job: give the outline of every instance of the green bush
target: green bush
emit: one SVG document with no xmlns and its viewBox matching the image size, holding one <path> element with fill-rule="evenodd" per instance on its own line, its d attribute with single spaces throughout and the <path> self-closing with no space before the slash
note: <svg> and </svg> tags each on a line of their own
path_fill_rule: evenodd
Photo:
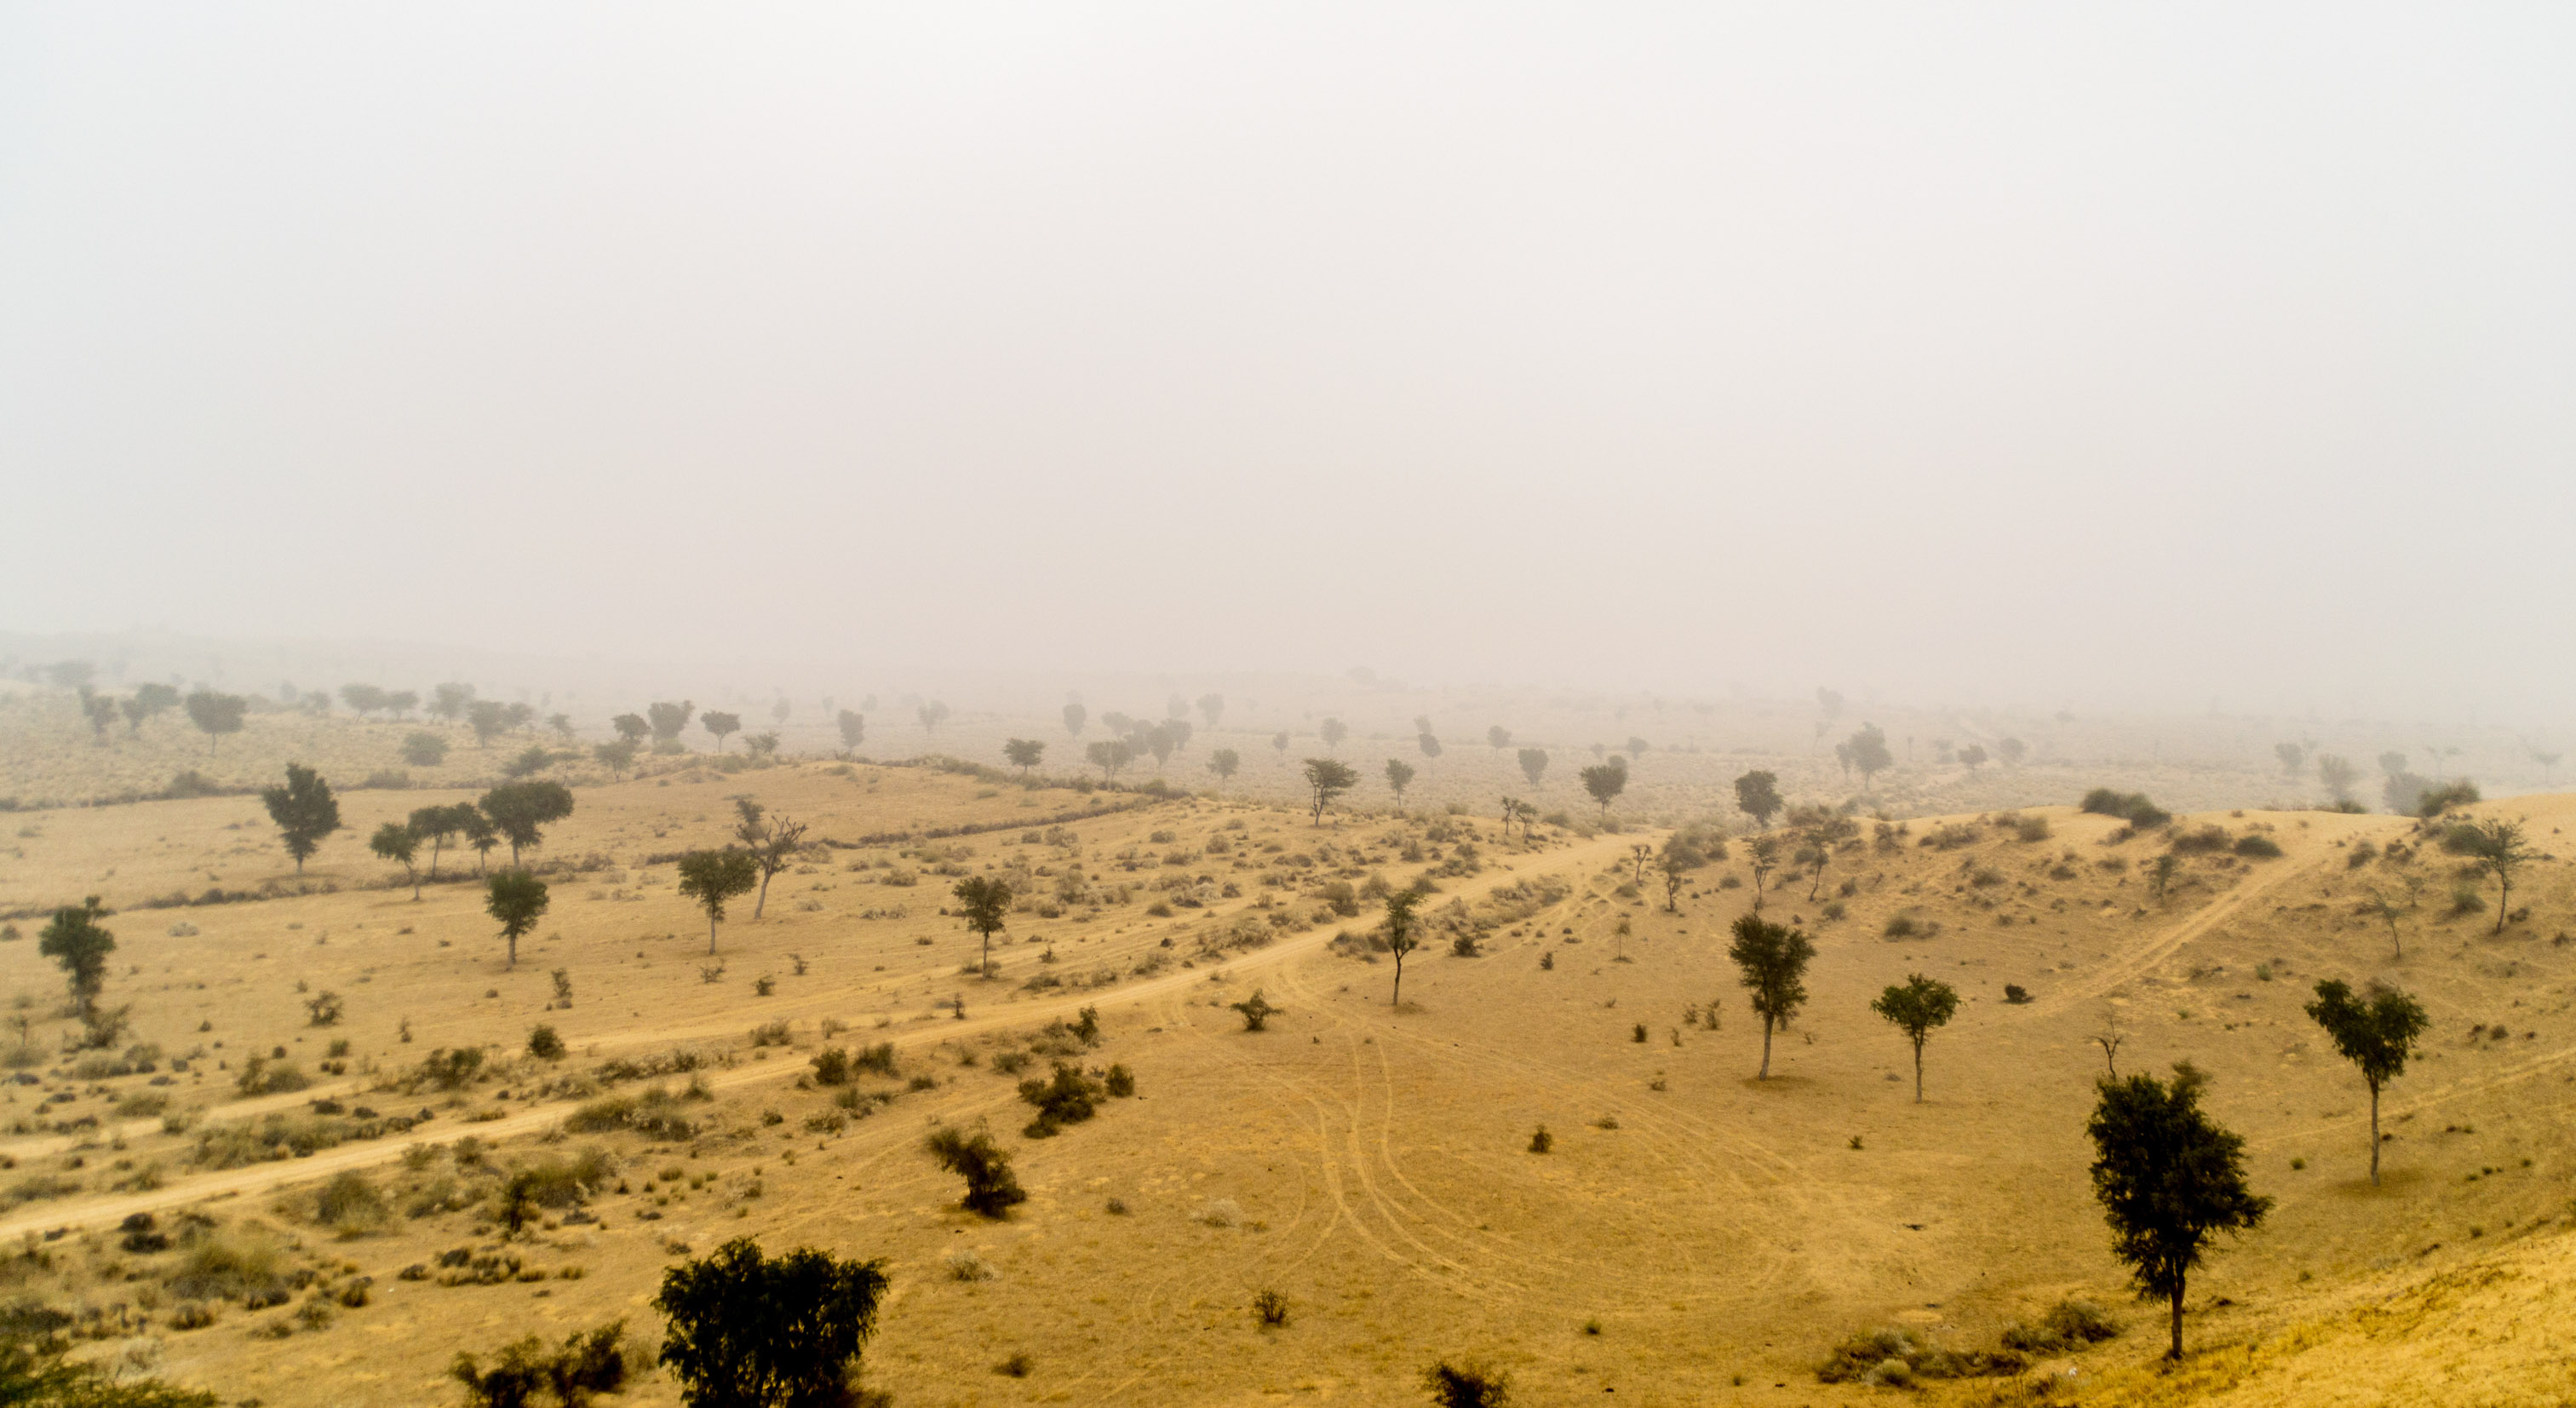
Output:
<svg viewBox="0 0 2576 1408">
<path fill-rule="evenodd" d="M 2284 853 L 2280 845 L 2270 837 L 2258 834 L 2250 834 L 2240 838 L 2234 843 L 2233 850 L 2237 856 L 2258 859 L 2269 859 L 2280 858 Z"/>
<path fill-rule="evenodd" d="M 1018 1092 L 1022 1100 L 1037 1108 L 1038 1114 L 1023 1132 L 1030 1138 L 1052 1137 L 1065 1125 L 1092 1119 L 1097 1103 L 1105 1094 L 1101 1083 L 1084 1075 L 1075 1065 L 1057 1061 L 1050 1079 L 1030 1078 L 1019 1083 Z"/>
</svg>

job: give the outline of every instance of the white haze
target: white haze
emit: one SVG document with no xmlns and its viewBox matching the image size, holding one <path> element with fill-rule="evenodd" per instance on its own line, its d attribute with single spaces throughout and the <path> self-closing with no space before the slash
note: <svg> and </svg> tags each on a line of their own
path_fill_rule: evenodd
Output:
<svg viewBox="0 0 2576 1408">
<path fill-rule="evenodd" d="M 442 641 L 534 655 L 904 671 L 1337 672 L 1358 663 L 1412 679 L 1692 690 L 1841 688 L 1953 701 L 2559 718 L 2576 700 L 2569 532 L 2576 507 L 2576 14 L 2566 6 L 1454 6 L 12 5 L 0 11 L 0 629 Z"/>
</svg>

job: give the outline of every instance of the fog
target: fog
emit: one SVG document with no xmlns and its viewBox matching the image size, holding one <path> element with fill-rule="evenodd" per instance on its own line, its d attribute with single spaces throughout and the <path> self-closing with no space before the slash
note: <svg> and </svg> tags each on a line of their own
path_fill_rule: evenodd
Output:
<svg viewBox="0 0 2576 1408">
<path fill-rule="evenodd" d="M 420 641 L 524 655 L 927 679 L 949 671 L 1340 674 L 1611 689 L 1865 693 L 1926 701 L 2558 719 L 2574 704 L 2576 461 L 2576 12 L 2563 7 L 605 6 L 12 6 L 0 10 L 0 629 Z"/>
</svg>

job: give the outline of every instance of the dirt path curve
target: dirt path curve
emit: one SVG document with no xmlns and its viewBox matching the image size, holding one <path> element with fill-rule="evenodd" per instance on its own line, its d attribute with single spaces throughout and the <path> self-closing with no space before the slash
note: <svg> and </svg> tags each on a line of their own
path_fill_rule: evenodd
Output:
<svg viewBox="0 0 2576 1408">
<path fill-rule="evenodd" d="M 2121 955 L 2110 964 L 2050 996 L 2039 999 L 2027 1009 L 2032 1016 L 2050 1015 L 2110 993 L 2120 986 L 2144 976 L 2188 944 L 2243 912 L 2256 900 L 2270 895 L 2292 880 L 2314 873 L 2322 861 L 2284 861 L 2248 879 L 2204 908 Z"/>
<path fill-rule="evenodd" d="M 265 1193 L 280 1187 L 395 1161 L 409 1148 L 469 1133 L 490 1142 L 541 1132 L 568 1115 L 578 1102 L 556 1101 L 478 1124 L 436 1122 L 430 1132 L 337 1146 L 306 1157 L 211 1173 L 149 1191 L 92 1197 L 24 1209 L 0 1220 L 0 1241 L 113 1225 L 136 1213 L 161 1213 L 187 1205 Z M 1074 1017 L 1083 1006 L 1123 1006 L 1157 1000 L 1208 980 L 1211 970 L 1179 970 L 1108 992 L 1095 991 L 1019 1004 L 964 1019 L 875 1034 L 903 1049 L 1004 1028 L 1041 1025 L 1052 1019 Z M 1536 856 L 1513 856 L 1510 868 L 1490 869 L 1477 897 L 1532 874 L 1589 869 L 1633 843 L 1629 835 L 1600 838 Z M 1333 932 L 1321 927 L 1228 960 L 1222 969 L 1231 975 L 1274 968 L 1329 944 Z M 704 1073 L 708 1084 L 719 1091 L 790 1078 L 807 1068 L 800 1060 L 755 1062 Z"/>
</svg>

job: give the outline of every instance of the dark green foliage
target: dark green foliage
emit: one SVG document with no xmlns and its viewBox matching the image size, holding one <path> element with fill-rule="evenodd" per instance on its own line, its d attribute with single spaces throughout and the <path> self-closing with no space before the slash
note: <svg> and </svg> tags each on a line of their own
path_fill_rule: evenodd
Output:
<svg viewBox="0 0 2576 1408">
<path fill-rule="evenodd" d="M 2232 850 L 2237 856 L 2255 859 L 2277 859 L 2284 854 L 2279 844 L 2267 835 L 2250 834 L 2240 838 L 2234 843 Z"/>
<path fill-rule="evenodd" d="M 633 738 L 621 738 L 614 741 L 593 745 L 592 758 L 611 771 L 613 777 L 621 775 L 633 768 L 641 745 Z"/>
<path fill-rule="evenodd" d="M 479 810 L 512 849 L 512 867 L 518 866 L 522 849 L 538 847 L 542 842 L 542 828 L 571 815 L 575 806 L 572 793 L 559 781 L 520 781 L 503 784 L 488 791 L 480 801 Z"/>
<path fill-rule="evenodd" d="M 1745 914 L 1734 922 L 1728 956 L 1739 966 L 1741 984 L 1749 991 L 1751 1006 L 1764 1021 L 1764 1047 L 1759 1079 L 1767 1079 L 1774 1031 L 1782 1029 L 1807 998 L 1802 975 L 1817 951 L 1803 932 L 1763 921 L 1757 914 Z"/>
<path fill-rule="evenodd" d="M 2122 793 L 2110 788 L 2096 788 L 2087 793 L 2080 804 L 2080 809 L 2087 813 L 2117 817 L 2142 830 L 2162 826 L 2171 820 L 2171 814 L 2158 807 L 2142 793 Z"/>
<path fill-rule="evenodd" d="M 404 865 L 408 877 L 414 885 L 416 902 L 419 898 L 420 874 L 416 861 L 420 836 L 407 822 L 388 822 L 381 824 L 369 841 L 371 851 L 383 859 Z"/>
<path fill-rule="evenodd" d="M 1602 820 L 1606 823 L 1607 807 L 1624 793 L 1628 780 L 1628 767 L 1624 758 L 1613 758 L 1606 762 L 1583 768 L 1578 775 L 1586 791 L 1600 806 Z"/>
<path fill-rule="evenodd" d="M 517 943 L 547 911 L 550 901 L 547 885 L 528 872 L 515 870 L 496 873 L 490 877 L 487 887 L 487 912 L 502 925 L 502 933 L 508 945 L 508 965 L 514 967 Z"/>
<path fill-rule="evenodd" d="M 2384 1084 L 2402 1074 L 2416 1042 L 2430 1022 L 2422 1006 L 2407 994 L 2374 981 L 2359 999 L 2342 980 L 2322 980 L 2315 986 L 2316 998 L 2304 1009 L 2327 1033 L 2341 1055 L 2361 1070 L 2371 1097 L 2371 1176 L 2374 1184 L 2379 1183 L 2379 1100 Z"/>
<path fill-rule="evenodd" d="M 773 816 L 759 803 L 748 798 L 735 799 L 739 818 L 735 834 L 755 863 L 761 876 L 753 919 L 758 920 L 765 908 L 766 891 L 774 877 L 792 865 L 802 850 L 802 838 L 809 830 L 809 823 L 794 821 L 782 812 Z"/>
<path fill-rule="evenodd" d="M 698 902 L 709 918 L 711 955 L 716 949 L 716 925 L 724 918 L 726 901 L 751 891 L 759 882 L 759 864 L 754 856 L 740 849 L 693 851 L 682 857 L 677 864 L 680 893 Z"/>
<path fill-rule="evenodd" d="M 952 1128 L 942 1127 L 929 1135 L 925 1146 L 941 1167 L 964 1178 L 968 1190 L 960 1205 L 990 1219 L 1005 1218 L 1010 1207 L 1027 1200 L 1012 1171 L 1008 1153 L 994 1144 L 989 1134 L 964 1135 Z"/>
<path fill-rule="evenodd" d="M 85 1019 L 93 1012 L 107 973 L 108 957 L 117 947 L 112 933 L 97 921 L 107 916 L 98 896 L 89 896 L 81 906 L 60 908 L 40 934 L 39 954 L 54 961 L 64 970 L 74 1006 Z"/>
<path fill-rule="evenodd" d="M 448 752 L 448 743 L 440 734 L 426 731 L 414 731 L 406 736 L 400 748 L 400 755 L 407 764 L 418 767 L 436 767 L 444 762 Z"/>
<path fill-rule="evenodd" d="M 2509 914 L 2512 882 L 2522 866 L 2540 857 L 2539 851 L 2529 844 L 2521 822 L 2497 818 L 2484 821 L 2461 823 L 2449 827 L 2443 834 L 2443 847 L 2454 854 L 2468 857 L 2480 870 L 2493 877 L 2500 886 L 2495 932 L 2500 934 Z"/>
<path fill-rule="evenodd" d="M 2177 832 L 2168 843 L 2174 853 L 2189 854 L 2215 854 L 2227 851 L 2233 845 L 2233 839 L 2225 829 L 2214 824 L 2209 824 L 2190 831 Z"/>
<path fill-rule="evenodd" d="M 1416 769 L 1400 760 L 1387 759 L 1384 769 L 1384 775 L 1399 808 L 1403 805 L 1403 794 L 1416 775 Z"/>
<path fill-rule="evenodd" d="M 1477 1361 L 1452 1361 L 1444 1359 L 1425 1372 L 1422 1384 L 1439 1408 L 1500 1408 L 1510 1402 L 1508 1374 Z"/>
<path fill-rule="evenodd" d="M 725 739 L 730 734 L 740 730 L 741 722 L 739 714 L 709 710 L 700 715 L 701 727 L 716 737 L 719 752 L 723 751 Z"/>
<path fill-rule="evenodd" d="M 970 929 L 978 933 L 982 941 L 982 969 L 991 972 L 990 948 L 992 935 L 1005 927 L 1014 895 L 1007 882 L 993 876 L 968 876 L 953 886 L 952 894 L 960 903 L 960 915 Z"/>
<path fill-rule="evenodd" d="M 847 1084 L 851 1077 L 851 1068 L 848 1052 L 842 1048 L 832 1047 L 823 1049 L 810 1059 L 816 1083 L 825 1086 L 838 1086 Z"/>
<path fill-rule="evenodd" d="M 634 744 L 640 748 L 650 735 L 651 726 L 643 716 L 631 712 L 613 716 L 610 726 L 623 742 Z"/>
<path fill-rule="evenodd" d="M 526 1043 L 526 1049 L 531 1056 L 545 1060 L 559 1060 L 567 1054 L 567 1047 L 557 1030 L 551 1024 L 540 1024 L 532 1029 Z"/>
<path fill-rule="evenodd" d="M 657 702 L 648 705 L 647 719 L 652 738 L 657 744 L 675 742 L 694 712 L 693 701 L 681 701 L 677 703 Z"/>
<path fill-rule="evenodd" d="M 653 1304 L 669 1321 L 661 1361 L 682 1384 L 684 1402 L 694 1408 L 824 1408 L 853 1402 L 856 1368 L 888 1282 L 882 1261 L 843 1261 L 809 1247 L 767 1259 L 750 1239 L 736 1239 L 709 1256 L 669 1269 Z"/>
<path fill-rule="evenodd" d="M 243 696 L 200 690 L 190 694 L 184 702 L 184 709 L 193 724 L 208 735 L 211 755 L 222 735 L 241 731 L 249 701 Z"/>
<path fill-rule="evenodd" d="M 1020 768 L 1023 778 L 1041 761 L 1046 746 L 1042 741 L 1014 738 L 1006 741 L 1003 751 L 1008 762 Z"/>
<path fill-rule="evenodd" d="M 2219 1127 L 2198 1106 L 2207 1079 L 2186 1062 L 2177 1066 L 2170 1086 L 2146 1074 L 2098 1082 L 2099 1103 L 2086 1128 L 2098 1152 L 2090 1171 L 2096 1196 L 2114 1233 L 2113 1253 L 2131 1268 L 2133 1282 L 2142 1294 L 2169 1299 L 2172 1343 L 2167 1358 L 2181 1358 L 2183 1305 L 2188 1276 L 2219 1232 L 2240 1232 L 2260 1225 L 2273 1200 L 2251 1193 L 2244 1176 L 2242 1138 Z"/>
<path fill-rule="evenodd" d="M 134 694 L 119 706 L 128 723 L 130 735 L 138 736 L 142 725 L 158 715 L 180 705 L 181 698 L 175 687 L 160 683 L 145 683 L 137 687 Z"/>
<path fill-rule="evenodd" d="M 2421 792 L 2414 813 L 2423 819 L 2439 818 L 2446 811 L 2475 804 L 2481 800 L 2481 793 L 2474 783 L 2461 779 L 2449 783 L 2428 785 Z"/>
<path fill-rule="evenodd" d="M 339 807 L 328 785 L 315 770 L 296 763 L 288 763 L 286 784 L 262 789 L 261 798 L 274 823 L 279 827 L 283 844 L 296 863 L 298 873 L 324 837 L 341 827 Z"/>
<path fill-rule="evenodd" d="M 156 1380 L 116 1379 L 97 1364 L 65 1360 L 62 1356 L 70 1342 L 48 1333 L 32 1333 L 14 1324 L 0 1335 L 0 1403 L 28 1408 L 216 1408 L 220 1401 L 214 1394 L 172 1387 Z"/>
<path fill-rule="evenodd" d="M 894 1078 L 898 1073 L 895 1051 L 892 1043 L 888 1042 L 861 1049 L 853 1054 L 851 1064 L 855 1070 L 870 1071 L 888 1078 Z"/>
<path fill-rule="evenodd" d="M 1385 941 L 1395 960 L 1395 976 L 1391 1004 L 1399 1008 L 1404 959 L 1421 944 L 1420 923 L 1415 912 L 1423 896 L 1419 891 L 1405 890 L 1388 896 L 1383 926 Z"/>
<path fill-rule="evenodd" d="M 1785 808 L 1785 802 L 1778 790 L 1776 773 L 1766 770 L 1754 770 L 1739 776 L 1733 784 L 1740 810 L 1754 817 L 1759 826 L 1768 828 L 1771 818 Z"/>
<path fill-rule="evenodd" d="M 1532 788 L 1538 788 L 1550 762 L 1550 755 L 1542 748 L 1524 747 L 1517 750 L 1517 764 Z"/>
<path fill-rule="evenodd" d="M 839 710 L 836 716 L 836 722 L 845 750 L 855 750 L 864 742 L 866 723 L 864 715 L 848 710 Z"/>
<path fill-rule="evenodd" d="M 1930 1033 L 1951 1021 L 1958 1007 L 1958 995 L 1952 986 L 1916 973 L 1903 985 L 1891 985 L 1870 1005 L 1873 1011 L 1905 1033 L 1913 1048 L 1918 1104 L 1923 1099 L 1922 1051 Z"/>
<path fill-rule="evenodd" d="M 469 829 L 469 817 L 472 824 L 484 824 L 478 811 L 469 804 L 417 808 L 411 813 L 407 824 L 416 839 L 430 842 L 432 849 L 428 877 L 435 880 L 440 852 L 448 841 Z"/>
<path fill-rule="evenodd" d="M 1332 758 L 1308 758 L 1304 764 L 1304 777 L 1310 790 L 1314 823 L 1320 825 L 1321 814 L 1334 799 L 1358 784 L 1358 773 L 1348 765 Z M 1337 740 L 1327 738 L 1329 743 Z"/>
<path fill-rule="evenodd" d="M 1231 1004 L 1232 1009 L 1244 1016 L 1246 1032 L 1259 1032 L 1265 1030 L 1267 1019 L 1281 1014 L 1286 1010 L 1269 1004 L 1261 990 L 1257 989 L 1246 1001 Z"/>
<path fill-rule="evenodd" d="M 467 1408 L 509 1408 L 550 1403 L 567 1408 L 582 1408 L 597 1394 L 619 1392 L 630 1376 L 629 1354 L 637 1352 L 622 1344 L 623 1321 L 593 1331 L 568 1337 L 561 1348 L 549 1353 L 535 1334 L 502 1348 L 492 1368 L 484 1371 L 471 1354 L 460 1354 L 450 1367 L 450 1375 L 465 1386 Z"/>
<path fill-rule="evenodd" d="M 1133 1074 L 1122 1064 L 1113 1063 L 1107 1070 L 1103 1081 L 1105 1093 L 1112 1098 L 1130 1098 L 1135 1095 L 1136 1085 Z"/>
<path fill-rule="evenodd" d="M 1065 1125 L 1083 1122 L 1093 1117 L 1096 1106 L 1105 1093 L 1101 1083 L 1086 1076 L 1074 1065 L 1057 1061 L 1050 1079 L 1027 1079 L 1018 1084 L 1019 1097 L 1039 1112 L 1023 1133 L 1032 1138 L 1052 1137 Z"/>
</svg>

